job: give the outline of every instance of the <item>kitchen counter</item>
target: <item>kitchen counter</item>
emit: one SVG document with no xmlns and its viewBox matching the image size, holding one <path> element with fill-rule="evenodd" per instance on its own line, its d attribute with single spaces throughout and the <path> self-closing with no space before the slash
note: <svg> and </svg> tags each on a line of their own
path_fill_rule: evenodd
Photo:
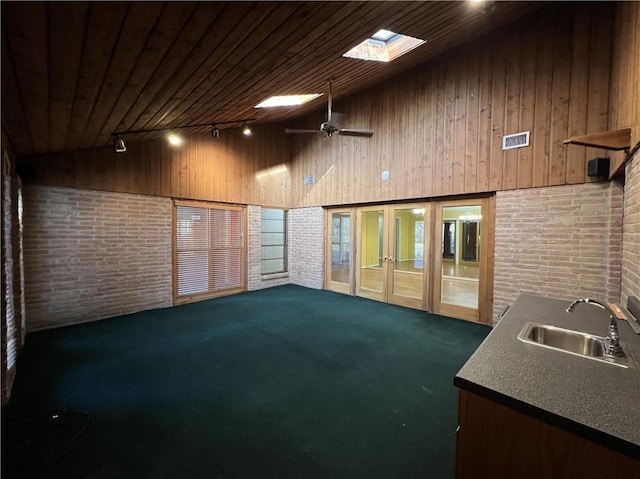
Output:
<svg viewBox="0 0 640 479">
<path fill-rule="evenodd" d="M 640 368 L 625 368 L 520 341 L 517 337 L 525 324 L 530 321 L 605 337 L 608 332 L 609 319 L 608 312 L 590 304 L 578 304 L 572 314 L 565 311 L 570 302 L 522 294 L 454 378 L 454 384 L 462 389 L 478 395 L 636 458 L 640 458 Z M 637 366 L 640 359 L 640 335 L 635 334 L 627 322 L 618 320 L 618 325 L 621 342 Z"/>
</svg>

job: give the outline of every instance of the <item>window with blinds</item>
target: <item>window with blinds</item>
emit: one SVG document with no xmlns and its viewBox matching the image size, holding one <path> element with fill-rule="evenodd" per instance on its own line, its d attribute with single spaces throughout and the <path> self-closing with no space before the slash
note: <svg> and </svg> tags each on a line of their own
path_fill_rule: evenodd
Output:
<svg viewBox="0 0 640 479">
<path fill-rule="evenodd" d="M 261 213 L 261 271 L 263 275 L 267 274 L 283 272 L 287 272 L 287 240 L 286 221 L 287 215 L 285 210 L 279 209 L 272 209 L 262 208 Z"/>
<path fill-rule="evenodd" d="M 175 213 L 174 300 L 178 302 L 215 296 L 246 289 L 245 273 L 246 269 L 246 260 L 244 236 L 244 209 L 240 207 L 204 206 L 175 202 Z"/>
<path fill-rule="evenodd" d="M 2 309 L 4 313 L 3 319 L 5 328 L 2 340 L 2 356 L 5 369 L 2 373 L 3 389 L 7 378 L 7 372 L 15 366 L 17 357 L 16 327 L 14 286 L 15 282 L 14 273 L 14 263 L 16 259 L 13 236 L 16 230 L 16 225 L 14 219 L 14 200 L 12 184 L 12 180 L 9 176 L 5 176 L 5 169 L 3 164 L 2 181 L 2 235 Z"/>
</svg>

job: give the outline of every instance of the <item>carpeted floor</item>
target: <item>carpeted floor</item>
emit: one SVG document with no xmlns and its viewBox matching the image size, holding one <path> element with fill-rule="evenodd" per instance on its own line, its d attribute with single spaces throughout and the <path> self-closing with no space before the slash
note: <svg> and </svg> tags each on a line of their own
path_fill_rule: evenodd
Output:
<svg viewBox="0 0 640 479">
<path fill-rule="evenodd" d="M 149 311 L 87 324 L 29 334 L 19 361 L 11 402 L 3 411 L 3 477 L 36 478 L 298 478 L 454 478 L 457 393 L 452 377 L 487 335 L 488 327 L 345 295 L 290 285 L 171 308 Z M 25 425 L 33 417 L 41 420 L 31 422 L 37 441 L 25 434 Z"/>
</svg>

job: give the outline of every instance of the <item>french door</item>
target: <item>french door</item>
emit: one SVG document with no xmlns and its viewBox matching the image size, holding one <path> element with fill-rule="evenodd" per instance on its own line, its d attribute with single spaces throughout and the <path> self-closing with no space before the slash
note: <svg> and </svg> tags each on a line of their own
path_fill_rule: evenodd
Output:
<svg viewBox="0 0 640 479">
<path fill-rule="evenodd" d="M 488 271 L 491 266 L 489 245 L 492 244 L 492 212 L 488 197 L 474 200 L 439 201 L 435 205 L 434 252 L 433 311 L 445 315 L 468 320 L 490 322 L 492 289 Z"/>
<path fill-rule="evenodd" d="M 436 201 L 410 204 L 378 205 L 327 211 L 327 287 L 331 290 L 468 320 L 490 324 L 492 312 L 492 271 L 493 197 L 466 200 Z"/>
<path fill-rule="evenodd" d="M 326 231 L 328 232 L 328 248 L 326 256 L 327 285 L 330 290 L 348 294 L 353 294 L 354 276 L 355 270 L 353 267 L 353 239 L 355 235 L 355 209 L 336 209 L 329 212 L 327 219 Z"/>
<path fill-rule="evenodd" d="M 356 261 L 356 295 L 418 309 L 426 309 L 425 296 L 428 265 L 428 256 L 424 253 L 429 251 L 428 241 L 430 237 L 424 229 L 429 226 L 430 210 L 429 205 L 422 203 L 418 204 L 365 207 L 357 209 L 357 232 L 356 241 L 359 246 Z"/>
</svg>

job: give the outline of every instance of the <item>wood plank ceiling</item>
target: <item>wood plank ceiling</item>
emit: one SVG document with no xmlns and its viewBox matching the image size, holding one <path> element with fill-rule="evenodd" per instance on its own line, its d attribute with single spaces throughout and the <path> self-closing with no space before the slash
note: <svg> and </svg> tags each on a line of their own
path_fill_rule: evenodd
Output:
<svg viewBox="0 0 640 479">
<path fill-rule="evenodd" d="M 255 109 L 256 104 L 273 95 L 301 93 L 327 93 L 327 78 L 334 77 L 334 98 L 342 98 L 411 68 L 485 32 L 495 29 L 536 8 L 534 2 L 489 2 L 479 6 L 469 2 L 267 2 L 2 2 L 2 123 L 18 156 L 97 147 L 111 144 L 113 132 L 163 130 L 124 136 L 129 141 L 153 138 L 166 133 L 164 129 L 207 124 L 203 127 L 181 130 L 193 132 L 209 131 L 212 124 L 248 119 L 253 123 L 282 122 L 326 106 L 326 94 L 302 107 Z M 390 64 L 342 58 L 342 54 L 381 28 L 424 39 L 428 42 Z M 240 126 L 230 123 L 219 128 Z"/>
</svg>

